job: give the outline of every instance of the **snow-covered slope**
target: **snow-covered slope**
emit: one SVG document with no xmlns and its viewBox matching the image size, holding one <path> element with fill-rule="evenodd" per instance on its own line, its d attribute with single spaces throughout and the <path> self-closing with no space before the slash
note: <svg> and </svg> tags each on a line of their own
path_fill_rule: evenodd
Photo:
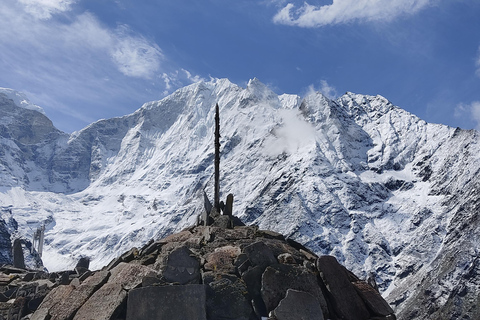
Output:
<svg viewBox="0 0 480 320">
<path fill-rule="evenodd" d="M 47 222 L 43 261 L 50 270 L 71 267 L 80 256 L 91 256 L 93 267 L 100 267 L 125 250 L 193 224 L 202 209 L 204 189 L 213 198 L 213 155 L 214 105 L 220 105 L 222 145 L 221 172 L 222 199 L 230 192 L 235 195 L 234 212 L 244 221 L 289 235 L 321 254 L 332 254 L 361 277 L 374 273 L 384 295 L 394 305 L 401 318 L 436 318 L 467 314 L 473 319 L 479 311 L 478 287 L 480 283 L 478 252 L 479 223 L 478 219 L 480 154 L 479 133 L 428 123 L 397 107 L 381 96 L 368 96 L 348 93 L 333 102 L 318 92 L 302 98 L 295 95 L 277 95 L 255 78 L 244 89 L 224 79 L 190 85 L 159 101 L 147 103 L 134 113 L 123 117 L 99 121 L 69 136 L 56 130 L 41 113 L 15 107 L 15 102 L 5 97 L 1 101 L 0 201 L 4 220 L 14 217 L 26 238 L 41 224 Z M 32 128 L 26 139 L 21 135 L 23 126 Z"/>
</svg>

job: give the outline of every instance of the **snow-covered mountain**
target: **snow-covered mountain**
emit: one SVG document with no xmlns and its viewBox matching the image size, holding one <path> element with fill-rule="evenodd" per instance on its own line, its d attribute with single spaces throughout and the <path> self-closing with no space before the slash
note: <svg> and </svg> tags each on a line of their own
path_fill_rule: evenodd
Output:
<svg viewBox="0 0 480 320">
<path fill-rule="evenodd" d="M 70 135 L 58 131 L 42 113 L 22 106 L 0 89 L 0 203 L 3 221 L 14 220 L 19 224 L 16 233 L 30 240 L 37 226 L 46 223 L 44 263 L 50 270 L 70 268 L 80 256 L 91 256 L 93 267 L 100 267 L 125 250 L 193 224 L 203 208 L 203 189 L 213 198 L 213 161 L 214 105 L 219 103 L 221 122 L 221 197 L 234 193 L 234 211 L 244 222 L 290 235 L 320 254 L 331 254 L 359 276 L 375 275 L 384 296 L 402 319 L 480 318 L 478 290 L 480 282 L 479 237 L 480 144 L 479 132 L 428 123 L 393 105 L 386 98 L 348 93 L 333 101 L 317 92 L 303 98 L 296 95 L 277 95 L 255 78 L 244 88 L 222 79 L 188 86 L 159 101 L 147 103 L 134 113 L 123 117 L 98 121 Z"/>
</svg>

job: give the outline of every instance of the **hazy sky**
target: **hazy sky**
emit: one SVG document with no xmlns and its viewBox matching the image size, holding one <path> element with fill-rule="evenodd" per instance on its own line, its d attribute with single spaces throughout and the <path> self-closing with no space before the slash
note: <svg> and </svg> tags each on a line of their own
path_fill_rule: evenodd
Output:
<svg viewBox="0 0 480 320">
<path fill-rule="evenodd" d="M 480 129 L 480 0 L 321 0 L 300 1 L 266 0 L 173 0 L 0 0 L 0 87 L 7 87 L 26 93 L 31 102 L 41 106 L 59 129 L 68 132 L 76 131 L 99 119 L 125 115 L 136 110 L 145 102 L 162 98 L 176 89 L 202 79 L 227 78 L 243 87 L 254 76 L 278 93 L 304 94 L 313 88 L 335 98 L 347 91 L 372 95 L 381 94 L 395 104 L 430 122 Z"/>
</svg>

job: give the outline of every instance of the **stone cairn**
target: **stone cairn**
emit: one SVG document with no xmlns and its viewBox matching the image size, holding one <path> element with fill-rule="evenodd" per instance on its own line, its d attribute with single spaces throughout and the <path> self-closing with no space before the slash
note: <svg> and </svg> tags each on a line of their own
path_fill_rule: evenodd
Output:
<svg viewBox="0 0 480 320">
<path fill-rule="evenodd" d="M 189 228 L 160 240 L 151 240 L 140 248 L 133 248 L 112 261 L 101 270 L 89 271 L 89 258 L 81 258 L 74 270 L 55 273 L 50 273 L 6 266 L 0 267 L 0 319 L 19 320 L 156 320 L 309 320 L 340 319 L 362 320 L 373 319 L 380 320 L 395 319 L 394 312 L 373 286 L 361 280 L 341 265 L 331 256 L 318 256 L 302 245 L 278 233 L 260 229 L 256 226 L 246 226 L 232 214 L 233 195 L 227 196 L 226 206 L 219 202 L 217 173 L 214 206 L 205 195 L 205 213 L 201 214 L 198 225 Z"/>
<path fill-rule="evenodd" d="M 0 319 L 60 320 L 69 319 L 186 320 L 217 320 L 232 319 L 236 320 L 273 319 L 279 320 L 318 319 L 395 319 L 393 311 L 377 291 L 366 282 L 361 280 L 341 265 L 331 256 L 317 256 L 302 245 L 275 232 L 262 230 L 255 226 L 236 226 L 231 229 L 213 226 L 195 226 L 157 241 L 152 240 L 139 249 L 134 248 L 112 261 L 101 270 L 93 271 L 88 270 L 88 259 L 81 259 L 74 270 L 55 273 L 50 273 L 6 267 L 0 268 Z"/>
</svg>

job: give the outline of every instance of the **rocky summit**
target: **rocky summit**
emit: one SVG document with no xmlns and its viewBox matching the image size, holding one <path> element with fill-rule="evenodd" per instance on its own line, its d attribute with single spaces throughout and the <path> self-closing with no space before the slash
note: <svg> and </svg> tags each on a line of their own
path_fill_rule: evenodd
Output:
<svg viewBox="0 0 480 320">
<path fill-rule="evenodd" d="M 360 319 L 396 319 L 393 311 L 373 285 L 361 280 L 343 266 L 332 256 L 317 256 L 299 243 L 276 232 L 261 230 L 256 226 L 236 226 L 230 229 L 214 226 L 195 226 L 157 241 L 152 240 L 141 248 L 134 248 L 115 259 L 102 269 L 94 272 L 88 270 L 88 259 L 81 259 L 74 270 L 56 273 L 28 272 L 20 269 L 3 267 L 0 280 L 3 291 L 0 295 L 0 319 L 58 320 L 63 319 L 117 319 L 140 320 L 162 319 L 175 320 L 219 320 L 223 319 L 240 320 L 267 319 L 285 320 Z"/>
</svg>

